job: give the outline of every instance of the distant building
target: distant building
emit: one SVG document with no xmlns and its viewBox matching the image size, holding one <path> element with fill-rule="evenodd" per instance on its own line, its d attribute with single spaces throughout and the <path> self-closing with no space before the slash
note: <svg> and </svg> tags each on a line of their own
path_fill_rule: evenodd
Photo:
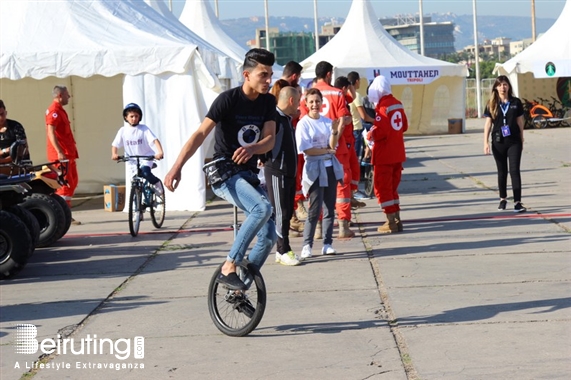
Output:
<svg viewBox="0 0 571 380">
<path fill-rule="evenodd" d="M 513 55 L 510 50 L 511 40 L 510 38 L 502 37 L 498 37 L 491 40 L 484 40 L 483 43 L 478 45 L 479 51 L 479 56 L 482 58 L 486 57 L 495 59 L 499 61 L 503 61 L 509 58 Z M 472 56 L 476 55 L 474 45 L 467 45 L 463 50 Z"/>
<path fill-rule="evenodd" d="M 533 42 L 534 41 L 530 38 L 522 40 L 510 42 L 509 52 L 512 57 L 520 53 L 525 49 L 530 46 Z"/>
<path fill-rule="evenodd" d="M 315 53 L 315 46 L 314 33 L 292 32 L 280 32 L 278 27 L 269 28 L 270 51 L 274 53 L 276 57 L 276 64 L 283 65 L 292 60 L 297 62 L 301 62 L 306 58 Z M 331 40 L 334 36 L 340 30 L 342 25 L 333 23 L 327 23 L 321 27 L 323 28 L 319 37 L 320 48 Z M 255 39 L 248 41 L 247 44 L 250 48 L 266 48 L 266 32 L 265 28 L 257 28 Z"/>
<path fill-rule="evenodd" d="M 454 33 L 454 24 L 451 22 L 432 22 L 429 16 L 423 17 L 424 42 L 424 48 L 425 56 L 436 58 L 455 52 L 454 41 L 455 43 Z M 405 47 L 414 52 L 420 54 L 421 52 L 420 17 L 409 15 L 399 15 L 394 18 L 384 18 L 379 20 L 387 32 L 400 43 Z"/>
</svg>

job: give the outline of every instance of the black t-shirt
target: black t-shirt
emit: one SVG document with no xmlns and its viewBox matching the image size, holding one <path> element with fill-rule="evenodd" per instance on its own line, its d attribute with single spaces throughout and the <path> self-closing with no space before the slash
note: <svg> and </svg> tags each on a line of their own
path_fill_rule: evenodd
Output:
<svg viewBox="0 0 571 380">
<path fill-rule="evenodd" d="M 276 101 L 274 96 L 270 94 L 261 94 L 254 100 L 248 99 L 240 86 L 224 92 L 217 97 L 211 106 L 206 116 L 217 123 L 215 130 L 215 148 L 214 159 L 225 157 L 231 160 L 233 154 L 239 147 L 250 145 L 259 141 L 262 134 L 263 125 L 267 121 L 273 121 L 276 119 L 275 110 Z M 257 173 L 257 161 L 258 157 L 254 156 L 247 162 L 246 166 Z"/>
<path fill-rule="evenodd" d="M 7 127 L 5 132 L 0 132 L 0 149 L 4 149 L 10 147 L 15 141 L 20 140 L 26 140 L 26 136 L 25 131 L 22 125 L 18 122 L 14 120 L 6 119 Z"/>
<path fill-rule="evenodd" d="M 509 126 L 510 130 L 510 138 L 513 139 L 521 140 L 520 134 L 520 129 L 517 123 L 517 117 L 524 115 L 523 106 L 519 98 L 515 97 L 511 97 L 509 101 L 509 107 L 506 113 L 505 118 L 505 124 Z M 492 120 L 492 134 L 497 133 L 501 134 L 501 128 L 504 124 L 504 115 L 500 106 L 498 104 L 498 111 L 495 119 L 492 115 L 487 104 L 483 116 L 486 117 L 490 117 Z"/>
<path fill-rule="evenodd" d="M 269 159 L 265 162 L 265 166 L 281 172 L 288 177 L 295 177 L 297 170 L 297 163 L 298 155 L 297 146 L 295 138 L 295 132 L 292 125 L 290 117 L 276 110 L 276 138 L 274 147 L 270 152 Z"/>
</svg>

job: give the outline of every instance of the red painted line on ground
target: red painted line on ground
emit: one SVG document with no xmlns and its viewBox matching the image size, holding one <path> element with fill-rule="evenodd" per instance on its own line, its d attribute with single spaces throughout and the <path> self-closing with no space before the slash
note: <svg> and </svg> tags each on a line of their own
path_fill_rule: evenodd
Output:
<svg viewBox="0 0 571 380">
<path fill-rule="evenodd" d="M 159 234 L 192 233 L 207 233 L 212 232 L 233 231 L 232 227 L 221 227 L 217 228 L 199 229 L 201 228 L 193 229 L 169 230 L 162 230 L 143 232 L 139 232 L 138 235 L 152 235 Z M 119 236 L 130 235 L 130 232 L 114 232 L 112 233 L 104 233 L 82 234 L 67 234 L 62 238 L 83 238 L 96 237 L 115 236 Z"/>
<path fill-rule="evenodd" d="M 462 217 L 448 218 L 426 219 L 419 219 L 403 220 L 403 222 L 410 223 L 427 223 L 436 222 L 459 221 L 482 220 L 512 219 L 521 218 L 535 218 L 550 219 L 560 217 L 571 217 L 571 213 L 553 214 L 522 213 L 513 213 L 510 215 L 498 215 L 475 217 Z"/>
</svg>

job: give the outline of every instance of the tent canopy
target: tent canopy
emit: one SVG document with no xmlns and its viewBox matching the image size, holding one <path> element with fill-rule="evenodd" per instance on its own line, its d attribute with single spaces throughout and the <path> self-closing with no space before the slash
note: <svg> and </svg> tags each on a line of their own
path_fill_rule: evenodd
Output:
<svg viewBox="0 0 571 380">
<path fill-rule="evenodd" d="M 73 75 L 86 78 L 96 75 L 110 77 L 120 74 L 135 75 L 143 73 L 159 74 L 167 72 L 182 73 L 186 71 L 190 61 L 195 56 L 197 48 L 212 49 L 209 45 L 203 44 L 201 38 L 189 39 L 189 34 L 183 34 L 170 26 L 168 21 L 141 1 L 132 0 L 114 1 L 65 1 L 51 0 L 45 1 L 1 0 L 2 14 L 10 14 L 0 22 L 0 34 L 2 38 L 2 49 L 0 59 L 0 77 L 15 80 L 28 77 L 42 79 L 51 76 L 63 78 Z"/>
<path fill-rule="evenodd" d="M 450 119 L 465 119 L 465 81 L 467 70 L 465 66 L 441 61 L 416 54 L 403 47 L 388 34 L 378 20 L 369 0 L 353 0 L 348 16 L 340 31 L 322 48 L 301 63 L 304 68 L 302 78 L 314 78 L 315 68 L 320 61 L 326 61 L 332 64 L 334 77 L 345 76 L 352 71 L 358 72 L 360 76 L 372 80 L 376 75 L 384 74 L 392 84 L 392 93 L 403 102 L 409 122 L 408 134 L 425 134 L 446 133 Z M 366 89 L 366 82 L 362 80 L 361 93 Z"/>
<path fill-rule="evenodd" d="M 571 77 L 571 29 L 569 25 L 571 24 L 571 1 L 566 1 L 563 11 L 552 27 L 539 38 L 529 47 L 509 60 L 502 64 L 497 66 L 496 72 L 504 75 L 532 73 L 535 78 L 566 77 Z"/>
<path fill-rule="evenodd" d="M 186 0 L 184 7 L 179 19 L 185 26 L 204 39 L 210 42 L 231 58 L 220 60 L 221 71 L 222 71 L 221 77 L 231 79 L 231 86 L 237 86 L 242 80 L 242 67 L 245 55 L 247 51 L 233 39 L 224 31 L 220 22 L 214 13 L 207 1 L 201 0 Z M 274 73 L 273 78 L 280 78 L 284 70 L 278 65 L 274 65 L 273 69 Z"/>
<path fill-rule="evenodd" d="M 0 25 L 0 97 L 5 101 L 12 117 L 25 125 L 33 162 L 45 162 L 46 140 L 44 121 L 45 110 L 51 101 L 51 90 L 55 84 L 67 85 L 73 95 L 67 108 L 80 156 L 78 161 L 79 181 L 77 193 L 99 193 L 106 184 L 129 184 L 130 175 L 123 166 L 114 164 L 109 158 L 110 145 L 123 121 L 121 113 L 124 104 L 134 102 L 142 106 L 144 117 L 143 122 L 153 130 L 161 142 L 165 152 L 165 159 L 158 163 L 155 175 L 162 179 L 176 159 L 183 144 L 197 128 L 219 90 L 217 78 L 204 61 L 202 52 L 220 53 L 190 31 L 176 26 L 141 0 L 108 1 L 104 0 L 0 0 L 0 13 L 6 15 Z M 167 210 L 202 210 L 205 206 L 205 184 L 202 169 L 205 149 L 201 147 L 183 168 L 183 180 L 176 193 L 168 194 Z"/>
<path fill-rule="evenodd" d="M 467 68 L 463 65 L 454 64 L 422 56 L 408 50 L 387 33 L 377 18 L 369 0 L 354 0 L 345 22 L 339 32 L 325 45 L 301 63 L 304 68 L 302 75 L 305 79 L 315 77 L 315 66 L 321 61 L 327 61 L 335 67 L 335 75 L 346 75 L 349 71 L 356 70 L 366 72 L 370 81 L 377 74 L 381 73 L 387 76 L 393 84 L 399 79 L 406 79 L 411 78 L 417 81 L 408 84 L 425 84 L 436 76 L 457 76 L 465 78 L 467 73 Z M 426 70 L 437 70 L 430 73 L 425 73 Z"/>
</svg>

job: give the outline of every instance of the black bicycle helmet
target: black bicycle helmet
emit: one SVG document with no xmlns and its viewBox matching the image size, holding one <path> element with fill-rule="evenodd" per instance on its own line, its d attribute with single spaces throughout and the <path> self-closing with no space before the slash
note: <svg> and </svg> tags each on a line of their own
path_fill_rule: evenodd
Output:
<svg viewBox="0 0 571 380">
<path fill-rule="evenodd" d="M 127 113 L 133 111 L 138 113 L 140 117 L 140 121 L 142 120 L 143 114 L 142 109 L 137 104 L 133 103 L 130 103 L 126 105 L 123 111 L 123 117 L 125 121 L 126 119 Z"/>
</svg>

